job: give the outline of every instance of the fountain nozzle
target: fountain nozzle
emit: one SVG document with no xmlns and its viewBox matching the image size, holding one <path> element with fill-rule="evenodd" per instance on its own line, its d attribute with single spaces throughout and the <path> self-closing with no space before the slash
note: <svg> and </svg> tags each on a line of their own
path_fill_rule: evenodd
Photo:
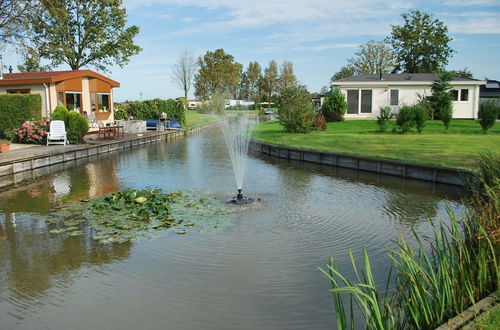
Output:
<svg viewBox="0 0 500 330">
<path fill-rule="evenodd" d="M 243 189 L 236 189 L 238 190 L 237 199 L 237 200 L 241 200 L 243 199 L 242 190 Z"/>
</svg>

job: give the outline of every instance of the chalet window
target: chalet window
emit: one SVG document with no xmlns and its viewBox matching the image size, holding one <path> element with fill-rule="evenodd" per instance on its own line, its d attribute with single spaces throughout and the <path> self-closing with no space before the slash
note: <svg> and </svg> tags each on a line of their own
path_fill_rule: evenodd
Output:
<svg viewBox="0 0 500 330">
<path fill-rule="evenodd" d="M 359 90 L 355 89 L 357 90 L 347 90 L 347 98 L 348 108 L 347 113 L 350 114 L 358 114 L 359 112 Z"/>
<path fill-rule="evenodd" d="M 95 93 L 91 93 L 91 111 L 96 111 L 97 109 L 97 94 Z"/>
<path fill-rule="evenodd" d="M 65 96 L 66 106 L 69 111 L 71 111 L 75 110 L 80 111 L 81 109 L 81 93 L 79 92 L 65 92 Z"/>
<path fill-rule="evenodd" d="M 9 94 L 30 94 L 31 92 L 31 90 L 29 89 L 8 89 L 7 92 Z"/>
<path fill-rule="evenodd" d="M 390 105 L 396 106 L 399 105 L 399 90 L 393 89 L 394 90 L 390 90 Z"/>
<path fill-rule="evenodd" d="M 460 92 L 460 101 L 468 101 L 469 99 L 469 90 L 467 89 L 461 89 Z"/>
<path fill-rule="evenodd" d="M 361 113 L 371 113 L 372 111 L 372 90 L 361 90 Z"/>
<path fill-rule="evenodd" d="M 66 106 L 65 105 L 64 96 L 64 92 L 58 92 L 58 105 Z"/>
<path fill-rule="evenodd" d="M 458 101 L 459 99 L 459 91 L 457 90 L 452 90 L 451 93 L 452 97 L 452 101 Z"/>
<path fill-rule="evenodd" d="M 98 98 L 98 107 L 99 111 L 110 111 L 110 95 L 105 93 L 99 93 L 97 94 Z"/>
</svg>

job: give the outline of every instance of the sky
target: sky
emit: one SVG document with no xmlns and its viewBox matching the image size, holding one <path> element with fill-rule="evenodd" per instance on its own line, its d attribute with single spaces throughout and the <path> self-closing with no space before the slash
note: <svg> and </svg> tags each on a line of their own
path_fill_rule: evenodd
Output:
<svg viewBox="0 0 500 330">
<path fill-rule="evenodd" d="M 263 68 L 273 59 L 280 63 L 286 60 L 293 62 L 295 73 L 300 83 L 306 85 L 310 92 L 318 92 L 357 50 L 358 46 L 370 40 L 380 41 L 390 34 L 392 25 L 404 24 L 400 14 L 415 9 L 430 13 L 446 24 L 453 40 L 449 45 L 456 51 L 450 60 L 447 68 L 459 70 L 467 67 L 477 80 L 486 78 L 500 80 L 500 0 L 454 0 L 432 1 L 373 0 L 157 0 L 122 0 L 128 15 L 128 25 L 138 25 L 141 31 L 134 41 L 144 49 L 141 53 L 132 57 L 129 64 L 122 68 L 115 66 L 106 75 L 121 83 L 121 87 L 114 90 L 115 101 L 136 100 L 153 98 L 175 98 L 183 95 L 183 91 L 171 78 L 172 66 L 178 59 L 182 51 L 186 50 L 196 57 L 217 49 L 222 48 L 246 68 L 250 61 L 258 61 Z M 21 57 L 10 51 L 4 55 L 4 65 L 11 65 L 16 69 Z M 57 69 L 68 70 L 64 65 Z M 195 93 L 192 87 L 190 97 Z"/>
</svg>

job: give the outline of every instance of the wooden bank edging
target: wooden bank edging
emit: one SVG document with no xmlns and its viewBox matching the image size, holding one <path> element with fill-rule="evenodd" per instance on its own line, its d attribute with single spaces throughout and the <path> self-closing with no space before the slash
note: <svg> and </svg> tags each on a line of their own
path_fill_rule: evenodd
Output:
<svg viewBox="0 0 500 330">
<path fill-rule="evenodd" d="M 467 187 L 469 180 L 475 180 L 476 176 L 474 172 L 469 170 L 437 166 L 376 158 L 351 155 L 329 152 L 318 151 L 275 145 L 252 140 L 250 146 L 251 150 L 276 157 L 325 165 L 348 168 L 353 169 L 403 177 L 408 178 Z"/>
<path fill-rule="evenodd" d="M 19 158 L 0 162 L 0 177 L 38 169 L 45 167 L 63 163 L 70 162 L 80 159 L 111 152 L 123 149 L 130 148 L 159 141 L 175 139 L 185 136 L 186 132 L 182 130 L 172 131 L 172 130 L 160 132 L 150 135 L 119 140 L 114 140 L 104 143 L 93 145 L 88 145 L 76 146 L 69 150 L 61 150 L 58 152 Z M 191 128 L 187 130 L 187 134 L 195 134 L 200 132 L 209 127 L 216 125 L 216 121 L 200 125 Z"/>
</svg>

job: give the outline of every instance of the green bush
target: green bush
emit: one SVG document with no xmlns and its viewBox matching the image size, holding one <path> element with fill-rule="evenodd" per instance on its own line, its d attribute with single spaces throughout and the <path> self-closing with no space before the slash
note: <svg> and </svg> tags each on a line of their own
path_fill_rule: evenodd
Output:
<svg viewBox="0 0 500 330">
<path fill-rule="evenodd" d="M 452 119 L 453 113 L 453 107 L 451 101 L 450 103 L 444 104 L 443 105 L 441 108 L 440 113 L 441 119 L 444 125 L 446 130 L 449 128 L 450 123 Z"/>
<path fill-rule="evenodd" d="M 412 106 L 402 105 L 396 115 L 396 127 L 400 129 L 402 133 L 406 133 L 406 132 L 410 131 L 411 128 L 415 126 L 415 113 Z"/>
<path fill-rule="evenodd" d="M 487 101 L 480 104 L 479 113 L 479 123 L 481 126 L 484 133 L 486 134 L 491 127 L 495 124 L 497 116 L 500 112 L 500 107 L 496 105 L 494 101 Z"/>
<path fill-rule="evenodd" d="M 6 137 L 6 134 L 11 131 L 20 127 L 26 121 L 34 119 L 41 119 L 41 97 L 37 94 L 27 94 L 23 95 L 11 94 L 0 95 L 0 137 Z"/>
<path fill-rule="evenodd" d="M 377 123 L 380 132 L 386 132 L 387 130 L 387 126 L 390 119 L 392 118 L 393 114 L 391 111 L 390 107 L 385 106 L 387 107 L 381 107 L 380 110 L 380 116 L 377 116 Z"/>
<path fill-rule="evenodd" d="M 178 100 L 170 99 L 166 100 L 158 99 L 153 99 L 153 100 L 126 102 L 117 105 L 115 112 L 115 119 L 127 119 L 130 117 L 140 120 L 157 119 L 161 117 L 162 113 L 166 113 L 169 119 L 176 119 L 181 125 L 185 125 L 185 117 L 184 104 L 182 100 Z"/>
<path fill-rule="evenodd" d="M 421 133 L 426 124 L 429 115 L 426 107 L 418 103 L 416 105 L 412 106 L 412 107 L 414 114 L 415 125 L 417 129 L 418 132 Z"/>
<path fill-rule="evenodd" d="M 327 122 L 336 122 L 344 120 L 344 116 L 347 111 L 348 105 L 346 100 L 340 89 L 336 88 L 331 94 L 326 96 L 323 105 L 321 109 L 321 113 L 326 117 Z"/>
<path fill-rule="evenodd" d="M 70 112 L 67 110 L 65 106 L 59 105 L 57 106 L 56 106 L 50 117 L 51 120 L 61 120 L 65 122 L 66 128 L 68 125 L 68 116 Z"/>
<path fill-rule="evenodd" d="M 280 124 L 283 126 L 286 132 L 297 133 L 307 133 L 313 129 L 313 124 L 316 114 L 308 93 L 306 90 L 298 87 L 293 87 L 283 91 L 279 100 L 279 108 L 278 112 Z"/>
<path fill-rule="evenodd" d="M 69 143 L 73 144 L 77 144 L 83 141 L 83 137 L 89 131 L 89 126 L 87 121 L 84 116 L 78 113 L 74 112 L 70 112 L 67 117 L 67 122 L 68 122 L 66 130 L 67 130 L 67 136 Z"/>
</svg>

